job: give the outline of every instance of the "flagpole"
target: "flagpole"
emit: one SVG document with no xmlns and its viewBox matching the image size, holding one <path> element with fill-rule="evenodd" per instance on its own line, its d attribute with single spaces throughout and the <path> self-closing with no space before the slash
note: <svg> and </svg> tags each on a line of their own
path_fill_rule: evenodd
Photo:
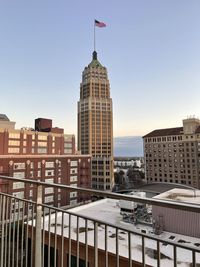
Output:
<svg viewBox="0 0 200 267">
<path fill-rule="evenodd" d="M 94 22 L 94 52 L 96 48 L 96 37 L 95 34 L 96 36 L 95 27 L 95 19 Z"/>
</svg>

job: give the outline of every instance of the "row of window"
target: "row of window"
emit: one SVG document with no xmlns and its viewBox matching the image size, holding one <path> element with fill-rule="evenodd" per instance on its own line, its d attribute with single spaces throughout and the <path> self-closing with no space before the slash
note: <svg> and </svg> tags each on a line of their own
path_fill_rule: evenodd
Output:
<svg viewBox="0 0 200 267">
<path fill-rule="evenodd" d="M 48 135 L 36 134 L 28 134 L 29 135 L 33 136 L 32 137 L 32 140 L 35 140 L 35 136 L 37 135 L 37 139 L 40 141 L 47 141 L 48 137 Z M 9 139 L 20 139 L 20 133 L 9 133 Z M 65 134 L 64 137 L 64 141 L 68 142 L 72 142 L 72 137 L 73 139 L 72 135 L 69 135 Z M 26 139 L 27 137 L 27 134 L 26 134 L 23 134 L 23 139 Z M 55 136 L 52 136 L 52 141 L 55 141 Z M 13 140 L 8 140 L 11 141 L 15 141 Z"/>
<path fill-rule="evenodd" d="M 26 163 L 24 162 L 17 162 L 15 163 L 14 164 L 14 168 L 15 170 L 20 169 L 22 170 L 26 168 Z M 55 162 L 53 161 L 47 161 L 45 162 L 44 163 L 46 168 L 54 168 L 55 164 Z M 31 162 L 27 161 L 27 164 L 31 164 L 30 165 L 31 170 L 34 166 L 34 162 Z M 71 161 L 71 166 L 77 166 L 77 161 Z M 61 167 L 61 161 L 56 161 L 56 164 L 60 165 L 58 166 Z M 37 165 L 38 168 L 41 168 L 41 162 L 38 162 Z"/>
<path fill-rule="evenodd" d="M 189 146 L 193 147 L 195 143 L 193 142 L 182 142 L 184 143 L 180 142 L 182 143 L 169 143 L 165 144 L 167 143 L 161 144 L 147 144 L 145 145 L 145 149 L 152 148 L 161 148 L 172 147 L 176 148 L 177 147 L 191 147 Z"/>
<path fill-rule="evenodd" d="M 47 148 L 45 147 L 38 147 L 37 149 L 33 148 L 31 149 L 31 153 L 34 154 L 36 153 L 41 154 L 47 154 Z M 19 154 L 20 152 L 20 148 L 18 147 L 8 147 L 8 153 L 11 154 Z M 64 154 L 72 154 L 72 148 L 64 148 Z M 23 148 L 22 151 L 23 154 L 26 154 L 27 153 L 27 149 L 25 148 Z M 55 149 L 53 148 L 52 147 L 52 151 L 53 155 L 55 153 Z"/>
<path fill-rule="evenodd" d="M 178 136 L 172 136 L 158 137 L 146 138 L 144 139 L 146 143 L 157 142 L 163 142 L 178 141 L 176 140 L 181 141 L 183 138 L 184 137 L 180 135 Z"/>
</svg>

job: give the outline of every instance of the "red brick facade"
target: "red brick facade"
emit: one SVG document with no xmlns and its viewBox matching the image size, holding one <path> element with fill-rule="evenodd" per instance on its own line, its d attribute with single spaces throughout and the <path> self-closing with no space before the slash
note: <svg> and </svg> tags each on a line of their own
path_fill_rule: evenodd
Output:
<svg viewBox="0 0 200 267">
<path fill-rule="evenodd" d="M 54 156 L 46 155 L 41 156 L 39 155 L 17 155 L 19 156 L 13 155 L 10 156 L 6 155 L 0 157 L 0 174 L 18 178 L 39 180 L 42 181 L 58 183 L 65 185 L 70 185 L 87 188 L 90 188 L 91 184 L 91 157 L 87 155 Z M 43 203 L 52 204 L 57 207 L 73 204 L 87 200 L 89 196 L 81 194 L 77 195 L 75 191 L 70 193 L 69 191 L 57 189 L 58 188 L 43 188 Z M 36 200 L 36 186 L 19 182 L 14 183 L 9 181 L 9 183 L 2 179 L 0 182 L 0 190 L 15 196 L 32 200 Z"/>
<path fill-rule="evenodd" d="M 45 133 L 47 132 L 40 132 L 21 130 L 12 130 L 8 131 L 0 128 L 0 155 L 10 155 L 14 154 L 21 155 L 40 154 L 69 155 L 75 154 L 75 136 L 73 135 L 60 134 L 51 132 Z"/>
</svg>

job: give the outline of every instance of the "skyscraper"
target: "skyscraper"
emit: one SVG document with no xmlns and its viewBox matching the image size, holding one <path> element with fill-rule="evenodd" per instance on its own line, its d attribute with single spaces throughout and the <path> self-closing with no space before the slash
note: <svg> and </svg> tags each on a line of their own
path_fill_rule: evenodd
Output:
<svg viewBox="0 0 200 267">
<path fill-rule="evenodd" d="M 85 68 L 82 74 L 82 81 L 80 85 L 80 100 L 78 103 L 78 148 L 82 154 L 92 154 L 92 188 L 103 190 L 109 190 L 113 179 L 113 123 L 112 100 L 110 96 L 110 86 L 107 73 L 107 69 L 97 60 L 97 51 L 94 51 L 91 63 Z"/>
</svg>

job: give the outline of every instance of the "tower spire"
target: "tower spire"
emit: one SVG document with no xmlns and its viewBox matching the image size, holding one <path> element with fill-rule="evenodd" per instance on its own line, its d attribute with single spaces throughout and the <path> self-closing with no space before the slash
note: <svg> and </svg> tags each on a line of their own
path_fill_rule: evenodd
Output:
<svg viewBox="0 0 200 267">
<path fill-rule="evenodd" d="M 93 60 L 97 60 L 97 53 L 94 49 L 92 56 L 93 56 Z"/>
</svg>

